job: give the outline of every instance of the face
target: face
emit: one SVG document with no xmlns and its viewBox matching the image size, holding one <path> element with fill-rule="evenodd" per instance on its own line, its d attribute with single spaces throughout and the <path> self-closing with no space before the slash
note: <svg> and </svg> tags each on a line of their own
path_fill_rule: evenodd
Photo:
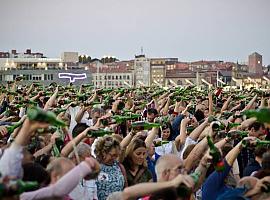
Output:
<svg viewBox="0 0 270 200">
<path fill-rule="evenodd" d="M 179 160 L 181 159 L 174 159 L 169 161 L 171 165 L 171 167 L 169 170 L 168 168 L 168 172 L 166 176 L 166 180 L 168 181 L 172 180 L 177 176 L 180 174 L 187 174 L 186 170 L 185 170 L 183 161 Z"/>
<path fill-rule="evenodd" d="M 134 151 L 132 154 L 132 161 L 134 164 L 135 165 L 143 165 L 144 162 L 146 158 L 146 151 L 147 151 L 145 147 L 140 147 L 135 150 Z"/>
<path fill-rule="evenodd" d="M 147 118 L 148 122 L 154 122 L 155 116 L 155 114 L 153 113 L 151 114 L 147 114 Z"/>
<path fill-rule="evenodd" d="M 103 155 L 104 156 L 103 161 L 104 164 L 108 165 L 112 165 L 116 159 L 117 159 L 120 154 L 120 149 L 118 148 L 112 148 L 109 152 Z"/>
<path fill-rule="evenodd" d="M 249 133 L 249 135 L 255 137 L 260 138 L 264 136 L 265 136 L 264 131 L 264 130 L 261 126 L 260 129 L 256 131 L 254 128 L 251 129 Z"/>
<path fill-rule="evenodd" d="M 168 140 L 168 139 L 170 135 L 170 129 L 168 128 L 163 130 L 162 131 L 162 136 L 161 134 L 162 140 Z"/>
</svg>

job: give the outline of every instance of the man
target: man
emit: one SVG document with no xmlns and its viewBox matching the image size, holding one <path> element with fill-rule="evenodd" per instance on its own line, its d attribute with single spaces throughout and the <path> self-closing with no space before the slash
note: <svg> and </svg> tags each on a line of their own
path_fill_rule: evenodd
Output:
<svg viewBox="0 0 270 200">
<path fill-rule="evenodd" d="M 151 123 L 153 123 L 155 118 L 157 117 L 158 113 L 158 111 L 154 108 L 149 108 L 147 111 L 147 121 Z"/>
<path fill-rule="evenodd" d="M 169 181 L 175 178 L 177 175 L 182 174 L 187 174 L 186 170 L 185 169 L 183 160 L 180 159 L 177 155 L 173 154 L 168 154 L 161 156 L 157 161 L 155 168 L 156 173 L 157 177 L 157 182 Z"/>
</svg>

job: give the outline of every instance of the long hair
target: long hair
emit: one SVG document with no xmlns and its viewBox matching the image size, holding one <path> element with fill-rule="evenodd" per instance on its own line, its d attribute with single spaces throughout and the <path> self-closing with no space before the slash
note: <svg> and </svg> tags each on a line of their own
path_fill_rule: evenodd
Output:
<svg viewBox="0 0 270 200">
<path fill-rule="evenodd" d="M 132 160 L 132 156 L 135 150 L 141 147 L 147 148 L 146 147 L 146 145 L 144 141 L 138 138 L 134 138 L 130 143 L 127 148 L 125 153 L 125 157 L 123 162 L 124 166 L 128 169 L 132 169 L 131 168 L 134 164 Z M 146 158 L 143 164 L 143 167 L 147 168 L 147 163 Z"/>
</svg>

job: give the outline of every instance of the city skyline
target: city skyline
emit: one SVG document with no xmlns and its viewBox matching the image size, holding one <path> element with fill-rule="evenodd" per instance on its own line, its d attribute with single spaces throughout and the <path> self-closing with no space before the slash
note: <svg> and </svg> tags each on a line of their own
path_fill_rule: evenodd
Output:
<svg viewBox="0 0 270 200">
<path fill-rule="evenodd" d="M 150 0 L 145 2 L 141 0 L 129 2 L 122 0 L 108 1 L 102 0 L 52 1 L 35 1 L 31 0 L 21 1 L 10 0 L 1 2 L 0 13 L 1 20 L 0 24 L 2 31 L 0 39 L 1 51 L 9 51 L 16 48 L 20 53 L 29 48 L 36 52 L 40 51 L 49 57 L 59 57 L 62 51 L 77 51 L 81 54 L 87 54 L 94 58 L 99 58 L 105 55 L 111 55 L 123 60 L 131 59 L 143 49 L 145 54 L 149 57 L 177 57 L 180 61 L 217 60 L 247 62 L 249 54 L 257 52 L 263 56 L 263 65 L 270 65 L 270 25 L 268 9 L 270 8 L 270 1 L 264 0 L 255 1 L 249 0 L 229 0 L 225 1 L 206 0 L 202 2 L 197 0 L 172 0 L 168 1 Z"/>
</svg>

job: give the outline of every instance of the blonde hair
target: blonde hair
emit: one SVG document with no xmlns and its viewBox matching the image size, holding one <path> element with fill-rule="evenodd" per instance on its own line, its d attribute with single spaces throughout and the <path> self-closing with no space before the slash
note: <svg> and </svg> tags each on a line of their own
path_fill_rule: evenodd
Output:
<svg viewBox="0 0 270 200">
<path fill-rule="evenodd" d="M 114 148 L 119 148 L 120 150 L 120 144 L 114 137 L 110 136 L 103 136 L 105 137 L 98 138 L 96 144 L 94 152 L 98 161 L 101 162 L 102 162 L 103 158 L 104 155 L 110 152 L 110 150 Z"/>
</svg>

